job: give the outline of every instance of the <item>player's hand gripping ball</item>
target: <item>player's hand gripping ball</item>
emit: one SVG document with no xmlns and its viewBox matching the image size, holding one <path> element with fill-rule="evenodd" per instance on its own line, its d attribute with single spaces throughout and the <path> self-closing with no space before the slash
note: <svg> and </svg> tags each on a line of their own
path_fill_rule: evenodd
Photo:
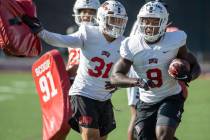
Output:
<svg viewBox="0 0 210 140">
<path fill-rule="evenodd" d="M 189 62 L 183 59 L 174 59 L 174 61 L 173 59 L 171 63 L 170 63 L 168 71 L 169 75 L 175 79 L 183 81 L 186 83 L 190 82 L 192 77 L 191 78 L 190 70 L 190 66 Z"/>
</svg>

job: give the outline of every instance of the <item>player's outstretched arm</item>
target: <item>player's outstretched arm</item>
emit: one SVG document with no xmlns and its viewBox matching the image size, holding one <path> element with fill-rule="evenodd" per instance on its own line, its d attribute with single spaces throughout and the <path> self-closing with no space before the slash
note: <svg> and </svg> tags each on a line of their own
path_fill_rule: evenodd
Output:
<svg viewBox="0 0 210 140">
<path fill-rule="evenodd" d="M 186 45 L 185 45 L 181 47 L 178 52 L 177 58 L 183 59 L 189 62 L 190 64 L 190 71 L 189 76 L 186 80 L 185 82 L 189 82 L 199 77 L 201 73 L 201 69 L 199 64 L 195 56 L 187 49 Z"/>
<path fill-rule="evenodd" d="M 39 19 L 35 17 L 30 17 L 26 15 L 25 15 L 21 18 L 24 23 L 30 28 L 32 32 L 36 34 L 43 40 L 47 43 L 53 46 L 57 47 L 61 47 L 66 48 L 72 46 L 70 47 L 77 48 L 81 48 L 83 45 L 83 43 L 81 39 L 81 35 L 80 32 L 74 33 L 76 34 L 68 35 L 63 35 L 47 31 L 48 30 L 45 30 L 41 23 Z"/>
<path fill-rule="evenodd" d="M 138 86 L 136 87 L 144 88 L 146 90 L 150 89 L 149 88 L 149 86 L 147 82 L 146 82 L 141 78 L 129 78 L 127 75 L 127 74 L 129 71 L 132 64 L 132 62 L 128 60 L 121 57 L 114 66 L 111 78 L 110 81 L 111 79 L 111 84 L 115 85 L 113 86 L 122 87 L 133 87 Z"/>
</svg>

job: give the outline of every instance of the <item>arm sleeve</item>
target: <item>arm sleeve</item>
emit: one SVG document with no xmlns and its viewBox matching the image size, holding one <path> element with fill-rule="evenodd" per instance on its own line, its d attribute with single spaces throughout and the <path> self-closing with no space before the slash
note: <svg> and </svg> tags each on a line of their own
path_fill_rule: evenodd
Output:
<svg viewBox="0 0 210 140">
<path fill-rule="evenodd" d="M 133 61 L 133 56 L 128 46 L 128 42 L 129 41 L 125 40 L 121 43 L 120 52 L 121 57 L 122 57 L 128 60 Z"/>
<path fill-rule="evenodd" d="M 178 46 L 181 46 L 186 45 L 187 34 L 183 31 L 178 31 L 177 37 L 178 39 L 178 44 L 179 42 Z"/>
<path fill-rule="evenodd" d="M 79 31 L 73 34 L 69 35 L 63 35 L 47 31 L 48 30 L 43 30 L 37 35 L 47 43 L 53 46 L 57 47 L 61 47 L 65 48 L 69 47 L 74 48 L 79 48 L 83 47 L 83 42 L 82 35 Z"/>
</svg>

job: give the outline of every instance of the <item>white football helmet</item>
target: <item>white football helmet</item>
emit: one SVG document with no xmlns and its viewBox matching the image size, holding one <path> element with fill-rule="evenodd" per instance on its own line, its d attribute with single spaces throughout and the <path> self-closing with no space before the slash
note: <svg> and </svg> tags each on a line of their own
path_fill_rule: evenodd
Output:
<svg viewBox="0 0 210 140">
<path fill-rule="evenodd" d="M 80 25 L 83 21 L 81 17 L 83 16 L 81 15 L 80 14 L 80 10 L 83 9 L 92 9 L 96 11 L 97 12 L 98 7 L 99 9 L 100 4 L 99 0 L 76 0 L 76 1 L 73 8 L 74 15 L 73 15 L 75 18 L 75 23 L 76 21 L 77 25 Z M 87 23 L 86 21 L 85 23 L 93 25 L 97 24 L 96 23 L 96 15 L 87 15 L 90 16 L 91 19 L 90 22 Z"/>
<path fill-rule="evenodd" d="M 97 14 L 97 23 L 98 21 L 100 31 L 114 38 L 116 38 L 123 35 L 127 22 L 128 19 L 126 11 L 124 7 L 120 2 L 113 0 L 107 0 L 109 1 L 105 1 L 99 8 Z"/>
<path fill-rule="evenodd" d="M 168 16 L 169 16 L 168 12 L 166 8 L 161 2 L 156 1 L 152 1 L 147 3 L 140 9 L 138 16 L 137 14 L 137 20 L 139 28 L 138 27 L 139 32 L 144 38 L 146 41 L 150 42 L 154 42 L 162 36 L 165 32 L 167 26 L 168 20 Z M 159 19 L 159 25 L 155 25 L 145 24 L 142 20 L 146 18 L 155 18 Z M 147 28 L 151 28 L 153 30 L 153 34 L 147 34 L 146 31 Z M 159 28 L 158 29 L 157 33 L 154 32 L 155 28 Z"/>
</svg>

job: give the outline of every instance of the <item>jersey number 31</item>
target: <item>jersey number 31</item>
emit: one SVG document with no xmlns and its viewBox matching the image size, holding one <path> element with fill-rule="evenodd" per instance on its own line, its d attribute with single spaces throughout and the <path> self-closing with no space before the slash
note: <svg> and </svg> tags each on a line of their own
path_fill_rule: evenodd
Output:
<svg viewBox="0 0 210 140">
<path fill-rule="evenodd" d="M 97 77 L 107 78 L 109 77 L 109 73 L 113 64 L 114 63 L 110 63 L 106 64 L 104 60 L 101 58 L 97 57 L 93 57 L 91 60 L 92 62 L 97 63 L 98 63 L 97 67 L 96 65 L 94 70 L 90 69 L 88 69 L 88 74 L 91 76 L 95 77 L 99 78 Z M 105 70 L 104 72 L 102 71 Z"/>
</svg>

